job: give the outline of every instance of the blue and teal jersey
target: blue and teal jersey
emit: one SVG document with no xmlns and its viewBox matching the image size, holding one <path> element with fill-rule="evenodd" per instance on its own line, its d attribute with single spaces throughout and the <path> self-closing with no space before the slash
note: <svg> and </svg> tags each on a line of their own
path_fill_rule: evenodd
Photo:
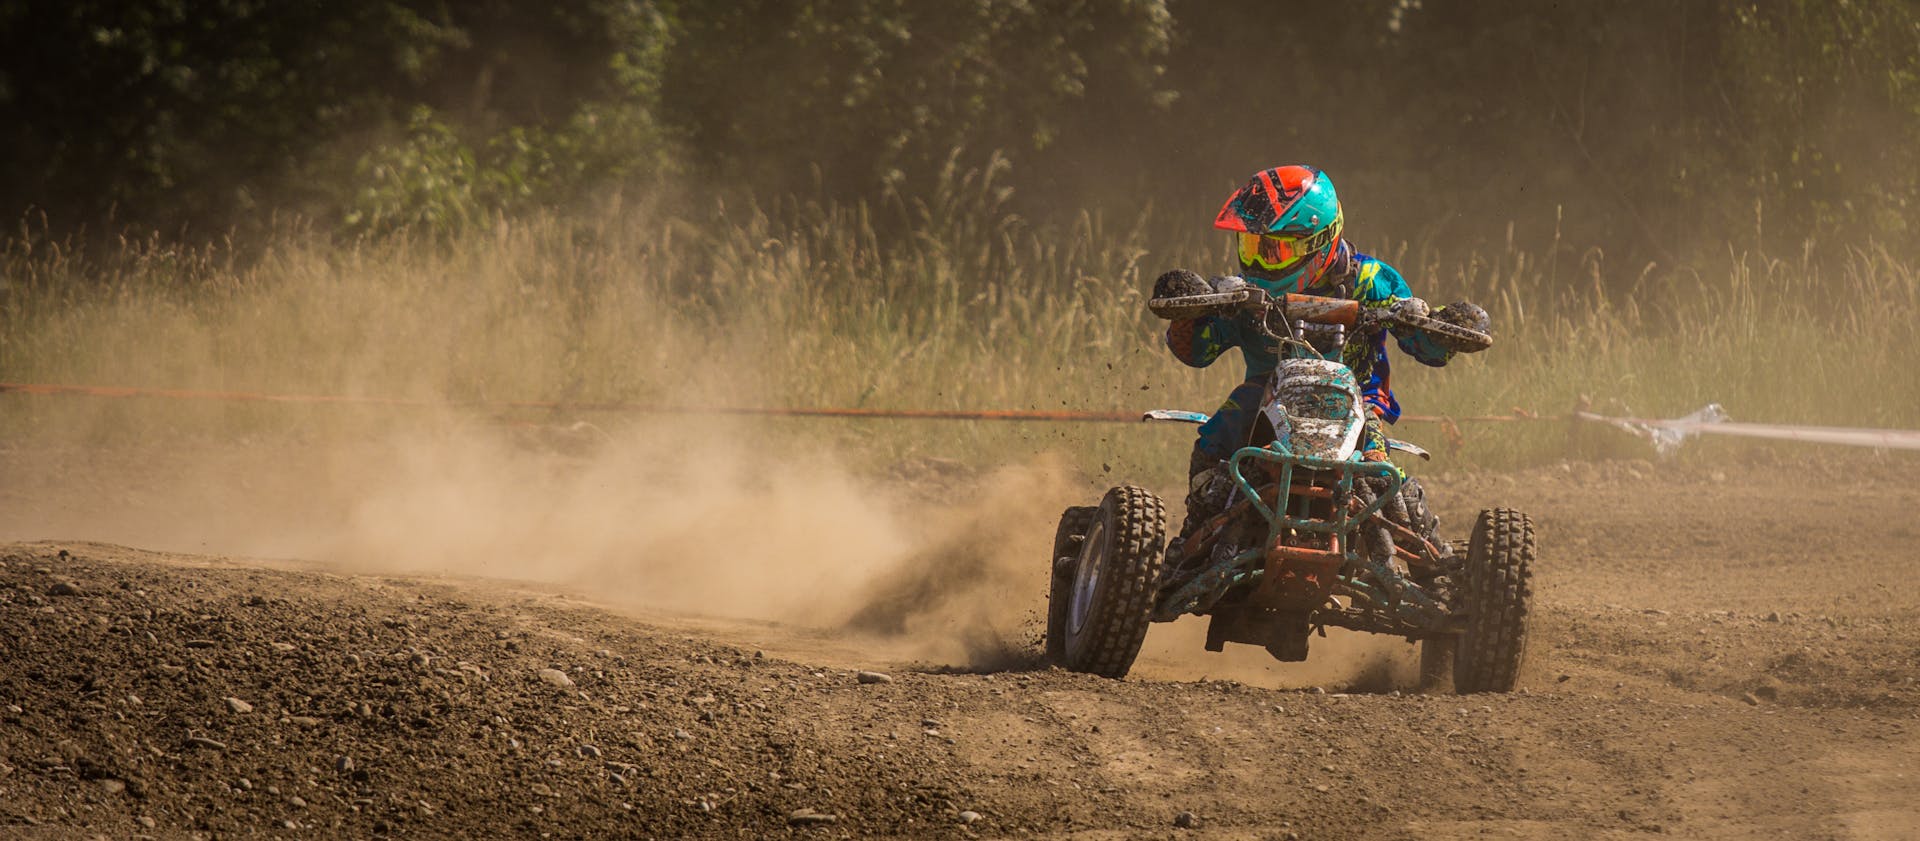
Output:
<svg viewBox="0 0 1920 841">
<path fill-rule="evenodd" d="M 1246 383 L 1260 383 L 1277 368 L 1278 357 L 1244 316 L 1207 316 L 1171 322 L 1167 332 L 1167 344 L 1178 360 L 1192 367 L 1207 367 L 1232 348 L 1240 348 L 1247 367 Z M 1302 290 L 1305 294 L 1351 298 L 1370 308 L 1383 308 L 1413 296 L 1401 273 L 1385 262 L 1353 250 L 1343 241 L 1341 260 L 1319 281 Z M 1402 413 L 1391 388 L 1391 366 L 1386 350 L 1386 332 L 1377 335 L 1371 346 L 1350 344 L 1342 361 L 1352 369 L 1366 401 L 1377 416 L 1391 424 Z M 1398 343 L 1403 351 L 1432 366 L 1444 365 L 1449 354 L 1439 356 L 1402 338 Z M 1237 388 L 1221 411 L 1249 412 L 1258 407 L 1238 405 L 1259 395 L 1245 388 Z"/>
</svg>

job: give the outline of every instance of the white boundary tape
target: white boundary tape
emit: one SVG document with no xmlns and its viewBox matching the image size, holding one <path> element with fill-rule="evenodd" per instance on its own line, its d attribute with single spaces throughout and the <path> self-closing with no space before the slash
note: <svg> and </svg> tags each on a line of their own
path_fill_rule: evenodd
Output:
<svg viewBox="0 0 1920 841">
<path fill-rule="evenodd" d="M 1704 433 L 1756 438 L 1846 445 L 1882 449 L 1920 450 L 1920 431 L 1814 426 L 1803 426 L 1745 423 L 1724 420 L 1725 415 L 1716 404 L 1683 418 L 1665 419 L 1613 418 L 1582 411 L 1574 415 L 1583 420 L 1606 423 L 1649 438 L 1662 453 L 1668 452 L 1691 434 Z"/>
</svg>

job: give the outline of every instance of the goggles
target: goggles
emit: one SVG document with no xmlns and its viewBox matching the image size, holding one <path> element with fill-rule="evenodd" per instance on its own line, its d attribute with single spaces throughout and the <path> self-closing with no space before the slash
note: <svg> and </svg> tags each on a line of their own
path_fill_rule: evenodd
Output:
<svg viewBox="0 0 1920 841">
<path fill-rule="evenodd" d="M 1303 236 L 1279 233 L 1265 235 L 1243 232 L 1239 233 L 1239 257 L 1243 265 L 1256 266 L 1272 271 L 1283 271 L 1293 268 L 1306 259 L 1329 249 L 1338 239 L 1342 227 L 1341 220 L 1336 218 L 1333 224 L 1314 233 Z"/>
</svg>

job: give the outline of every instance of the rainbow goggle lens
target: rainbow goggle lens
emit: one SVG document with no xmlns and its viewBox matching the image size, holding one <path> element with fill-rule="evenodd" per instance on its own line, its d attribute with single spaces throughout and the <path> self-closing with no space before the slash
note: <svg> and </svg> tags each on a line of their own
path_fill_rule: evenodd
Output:
<svg viewBox="0 0 1920 841">
<path fill-rule="evenodd" d="M 1301 236 L 1279 233 L 1265 235 L 1243 232 L 1239 236 L 1239 255 L 1242 264 L 1255 265 L 1271 271 L 1285 271 L 1295 267 L 1308 258 L 1324 252 L 1337 242 L 1342 226 L 1337 218 L 1333 224 L 1310 235 Z"/>
</svg>

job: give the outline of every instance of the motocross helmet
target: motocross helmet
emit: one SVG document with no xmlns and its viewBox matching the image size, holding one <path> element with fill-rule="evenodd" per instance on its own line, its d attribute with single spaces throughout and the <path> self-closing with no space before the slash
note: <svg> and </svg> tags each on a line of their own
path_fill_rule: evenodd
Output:
<svg viewBox="0 0 1920 841">
<path fill-rule="evenodd" d="M 1343 225 L 1342 211 L 1332 182 L 1321 170 L 1310 166 L 1288 165 L 1261 171 L 1230 197 L 1215 219 L 1215 228 L 1237 232 L 1239 265 L 1243 277 L 1273 294 L 1302 291 L 1325 274 L 1334 261 Z"/>
</svg>

